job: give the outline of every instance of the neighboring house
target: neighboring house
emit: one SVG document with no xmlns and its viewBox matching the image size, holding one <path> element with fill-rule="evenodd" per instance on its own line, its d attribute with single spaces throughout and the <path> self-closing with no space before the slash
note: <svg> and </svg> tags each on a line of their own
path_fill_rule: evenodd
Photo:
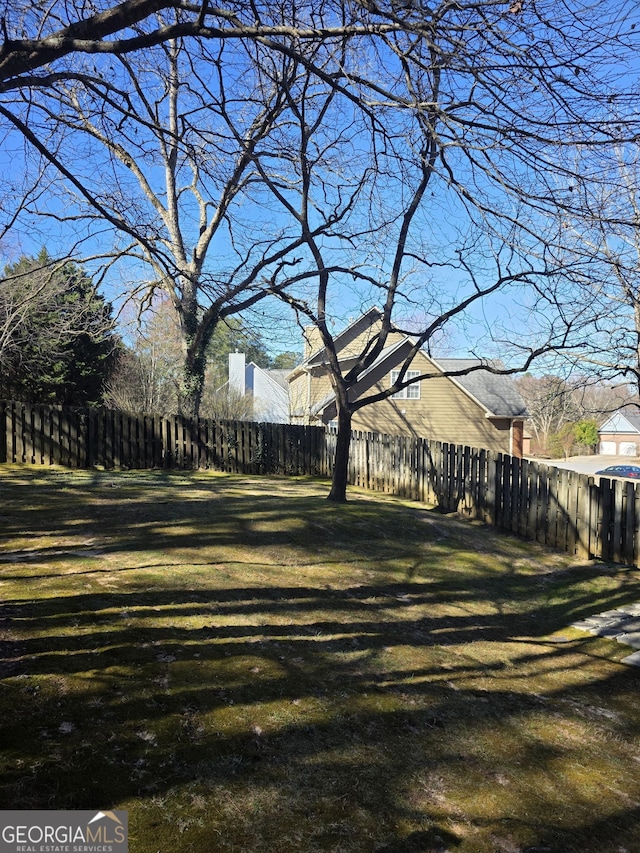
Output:
<svg viewBox="0 0 640 853">
<path fill-rule="evenodd" d="M 518 456 L 523 455 L 523 428 L 526 415 L 525 405 L 509 377 L 496 375 L 487 370 L 477 369 L 465 375 L 450 377 L 443 374 L 475 367 L 484 363 L 477 359 L 435 359 L 421 351 L 413 360 L 407 376 L 426 374 L 430 377 L 407 387 L 393 396 L 361 408 L 353 416 L 353 429 L 399 435 L 409 435 L 492 450 Z M 319 346 L 316 329 L 306 333 L 305 360 L 288 375 L 292 423 L 329 424 L 336 418 L 336 405 L 326 366 L 324 349 Z M 388 336 L 388 345 L 352 390 L 353 399 L 392 386 L 413 343 L 409 336 L 394 333 Z M 346 369 L 369 340 L 373 339 L 379 329 L 380 311 L 372 308 L 335 337 L 335 343 L 342 367 Z"/>
<path fill-rule="evenodd" d="M 245 353 L 229 353 L 229 377 L 228 388 L 241 397 L 249 396 L 252 400 L 253 406 L 253 420 L 260 422 L 283 423 L 289 423 L 289 402 L 287 376 L 289 370 L 270 370 L 261 368 L 253 362 L 246 364 Z"/>
<path fill-rule="evenodd" d="M 631 409 L 622 409 L 610 416 L 599 428 L 599 454 L 605 455 L 636 456 L 640 455 L 640 413 L 636 408 Z"/>
</svg>

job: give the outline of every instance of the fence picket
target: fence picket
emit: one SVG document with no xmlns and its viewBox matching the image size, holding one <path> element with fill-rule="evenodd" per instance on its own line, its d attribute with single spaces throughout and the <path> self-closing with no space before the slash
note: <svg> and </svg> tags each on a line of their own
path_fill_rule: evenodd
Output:
<svg viewBox="0 0 640 853">
<path fill-rule="evenodd" d="M 577 555 L 583 559 L 587 559 L 591 556 L 590 547 L 590 537 L 589 533 L 590 525 L 591 493 L 591 479 L 585 475 L 579 475 L 578 480 L 579 490 L 578 505 L 577 510 L 578 514 L 576 530 L 577 534 L 576 551 Z"/>
<path fill-rule="evenodd" d="M 634 539 L 635 517 L 635 498 L 636 484 L 631 482 L 624 483 L 625 499 L 625 512 L 623 526 L 623 549 L 621 561 L 627 565 L 633 565 L 634 557 Z"/>
<path fill-rule="evenodd" d="M 26 406 L 23 405 L 16 409 L 16 449 L 15 453 L 16 457 L 16 461 L 24 463 L 27 462 L 27 448 L 25 438 L 25 423 L 27 410 Z"/>
<path fill-rule="evenodd" d="M 600 547 L 598 556 L 605 560 L 610 559 L 610 537 L 609 533 L 611 524 L 611 481 L 605 477 L 600 480 L 600 497 L 598 519 L 599 543 Z"/>
<path fill-rule="evenodd" d="M 536 532 L 535 537 L 537 541 L 543 544 L 547 542 L 549 496 L 548 491 L 548 469 L 542 465 L 538 465 L 537 470 L 538 486 L 536 500 Z"/>
<path fill-rule="evenodd" d="M 613 480 L 613 505 L 612 509 L 613 513 L 613 525 L 612 558 L 614 562 L 620 562 L 622 551 L 622 535 L 623 499 L 622 482 L 619 480 Z"/>
<path fill-rule="evenodd" d="M 510 479 L 509 497 L 510 505 L 509 516 L 511 520 L 510 529 L 515 533 L 519 533 L 519 514 L 520 492 L 520 486 L 521 470 L 520 459 L 514 458 L 510 458 L 511 480 Z"/>
<path fill-rule="evenodd" d="M 517 532 L 524 537 L 528 536 L 529 513 L 529 507 L 531 500 L 531 492 L 530 463 L 526 460 L 520 460 L 520 477 L 518 503 L 518 513 Z"/>
<path fill-rule="evenodd" d="M 579 501 L 579 491 L 578 476 L 576 472 L 567 472 L 568 476 L 566 516 L 567 520 L 567 530 L 566 549 L 569 554 L 575 554 L 578 542 L 577 527 L 578 523 Z"/>
<path fill-rule="evenodd" d="M 486 497 L 484 519 L 485 523 L 494 526 L 498 526 L 498 514 L 497 510 L 498 494 L 497 486 L 498 480 L 498 464 L 499 458 L 495 453 L 488 451 L 486 457 L 486 463 L 487 467 L 485 491 Z"/>
<path fill-rule="evenodd" d="M 558 546 L 561 550 L 568 551 L 568 538 L 569 516 L 568 512 L 569 500 L 569 475 L 568 471 L 560 468 L 558 476 L 558 493 L 557 528 L 556 537 Z"/>
<path fill-rule="evenodd" d="M 558 483 L 559 469 L 554 467 L 548 471 L 547 486 L 547 501 L 545 510 L 546 522 L 546 534 L 544 544 L 554 548 L 556 544 L 557 518 L 558 496 Z"/>
</svg>

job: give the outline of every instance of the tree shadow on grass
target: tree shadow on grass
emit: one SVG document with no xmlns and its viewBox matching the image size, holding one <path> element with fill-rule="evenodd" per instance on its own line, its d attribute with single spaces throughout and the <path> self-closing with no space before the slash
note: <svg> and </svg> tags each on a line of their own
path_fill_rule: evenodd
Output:
<svg viewBox="0 0 640 853">
<path fill-rule="evenodd" d="M 6 564 L 1 577 L 9 584 L 23 584 L 20 595 L 6 596 L 0 612 L 3 666 L 0 704 L 4 755 L 0 792 L 4 808 L 130 808 L 135 852 L 209 850 L 416 853 L 549 849 L 555 853 L 611 853 L 639 848 L 636 768 L 639 715 L 632 710 L 639 673 L 617 663 L 608 643 L 577 635 L 558 645 L 546 639 L 584 614 L 615 605 L 639 590 L 631 572 L 603 586 L 595 583 L 599 569 L 590 565 L 545 574 L 484 566 L 482 560 L 506 556 L 499 537 L 475 529 L 469 535 L 483 538 L 485 552 L 463 572 L 436 563 L 455 560 L 460 534 L 446 519 L 438 521 L 436 556 L 417 554 L 410 575 L 396 558 L 429 544 L 430 525 L 406 518 L 407 507 L 368 505 L 350 508 L 354 534 L 332 549 L 339 565 L 360 567 L 374 549 L 381 565 L 359 582 L 308 583 L 289 568 L 297 583 L 238 584 L 243 574 L 251 576 L 250 561 L 226 574 L 170 565 L 159 589 L 148 583 L 147 564 L 126 566 L 132 552 L 148 548 L 134 528 L 118 531 L 117 521 L 110 522 L 108 544 L 124 563 L 111 572 L 115 589 L 99 586 L 88 591 L 70 586 L 76 575 L 60 575 L 54 584 L 37 562 L 31 575 L 22 564 Z M 256 538 L 242 544 L 260 562 L 265 547 L 321 547 L 329 553 L 325 530 L 337 516 L 320 514 L 319 498 L 293 495 L 278 506 L 219 491 L 227 498 L 222 519 L 199 536 L 205 548 L 232 543 L 239 529 Z M 164 534 L 163 544 L 184 542 L 200 517 L 187 498 L 173 510 L 186 532 Z M 144 519 L 162 527 L 166 520 L 156 506 L 144 506 Z M 73 572 L 75 557 L 59 555 L 51 566 Z M 385 527 L 410 530 L 412 541 L 387 537 Z M 257 517 L 281 524 L 277 530 L 251 527 Z M 124 570 L 137 574 L 130 585 L 118 588 Z M 110 500 L 102 504 L 120 519 L 123 508 Z M 281 578 L 289 569 L 284 562 L 276 567 Z"/>
<path fill-rule="evenodd" d="M 455 818 L 482 833 L 481 812 L 439 805 L 440 787 L 469 777 L 496 796 L 496 774 L 515 772 L 512 760 L 500 765 L 500 748 L 490 749 L 493 728 L 517 726 L 528 716 L 567 721 L 638 684 L 635 672 L 609 665 L 610 674 L 599 682 L 590 681 L 592 658 L 581 650 L 592 641 L 550 647 L 542 656 L 529 634 L 515 660 L 476 661 L 467 653 L 478 640 L 504 648 L 529 625 L 530 614 L 407 618 L 412 610 L 430 605 L 427 590 L 416 584 L 408 590 L 420 604 L 397 600 L 398 586 L 375 586 L 338 591 L 274 588 L 262 595 L 255 589 L 230 589 L 193 596 L 187 589 L 144 593 L 81 595 L 36 602 L 7 603 L 2 611 L 21 638 L 4 641 L 5 662 L 13 661 L 9 688 L 17 696 L 20 710 L 5 728 L 6 744 L 21 762 L 5 774 L 4 802 L 14 808 L 81 807 L 171 796 L 185 785 L 211 792 L 238 786 L 246 792 L 278 787 L 284 792 L 280 799 L 314 837 L 306 849 L 339 849 L 352 811 L 375 826 L 381 850 L 437 850 L 435 838 L 443 839 L 443 850 L 465 842 L 447 828 Z M 512 817 L 508 835 L 536 841 L 536 831 L 563 850 L 602 851 L 581 827 L 556 827 L 540 814 L 532 826 Z M 526 689 L 539 668 L 546 677 L 568 670 L 587 669 L 579 704 L 571 687 L 541 696 Z M 572 758 L 572 749 L 525 742 L 519 746 L 518 762 L 542 772 Z M 597 844 L 607 835 L 624 843 L 633 825 L 622 814 L 598 821 Z M 607 738 L 637 738 L 638 719 L 604 720 Z M 358 619 L 357 605 L 367 607 L 353 594 L 384 597 L 386 611 L 369 620 Z M 420 780 L 427 787 L 412 810 L 410 788 Z M 100 757 L 104 770 L 87 777 L 86 767 Z M 207 627 L 185 627 L 184 620 L 212 618 Z M 378 849 L 350 838 L 348 850 Z M 408 823 L 405 835 L 392 841 L 397 823 Z M 248 613 L 260 626 L 233 622 Z M 123 610 L 136 624 L 121 624 Z M 334 827 L 323 841 L 320 826 Z M 335 819 L 336 802 L 344 824 Z M 577 847 L 566 846 L 577 833 Z M 175 804 L 176 814 L 189 808 Z M 318 618 L 329 611 L 335 619 Z M 329 791 L 333 807 L 325 803 Z"/>
</svg>

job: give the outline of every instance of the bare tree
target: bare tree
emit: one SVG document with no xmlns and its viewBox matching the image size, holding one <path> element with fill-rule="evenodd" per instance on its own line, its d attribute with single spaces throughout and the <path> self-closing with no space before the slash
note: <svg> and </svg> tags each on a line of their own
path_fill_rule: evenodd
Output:
<svg viewBox="0 0 640 853">
<path fill-rule="evenodd" d="M 520 64 L 519 40 L 523 33 L 552 69 L 556 68 L 553 58 L 562 42 L 582 42 L 580 72 L 588 79 L 589 64 L 600 59 L 599 51 L 607 39 L 618 52 L 610 71 L 624 67 L 625 36 L 635 29 L 637 8 L 632 2 L 622 2 L 612 11 L 607 2 L 581 2 L 566 13 L 550 2 L 533 3 L 529 0 L 468 0 L 424 6 L 419 3 L 327 2 L 290 6 L 255 1 L 245 4 L 212 4 L 187 0 L 127 0 L 115 2 L 93 0 L 74 6 L 55 0 L 35 4 L 25 0 L 4 0 L 0 6 L 3 39 L 0 48 L 0 92 L 55 83 L 77 73 L 73 63 L 77 56 L 125 56 L 181 38 L 217 42 L 260 42 L 274 52 L 305 59 L 306 46 L 322 40 L 332 44 L 345 38 L 363 43 L 385 44 L 408 33 L 417 41 L 432 40 L 436 28 L 451 25 L 453 12 L 456 18 L 451 47 L 467 49 L 478 33 L 478 21 L 484 21 L 490 31 L 497 17 L 523 21 L 504 59 L 514 57 L 513 70 L 526 73 L 530 68 Z M 374 74 L 366 74 L 367 62 L 355 78 L 346 66 L 338 79 L 317 70 L 321 79 L 346 90 L 348 83 L 356 79 L 384 98 L 390 93 Z M 549 78 L 542 90 L 543 94 L 555 82 Z M 563 32 L 554 27 L 554 20 L 567 27 Z M 576 90 L 588 93 L 588 86 L 576 86 Z M 505 63 L 500 63 L 494 71 L 504 71 Z M 406 53 L 405 60 L 411 65 L 413 57 Z M 625 25 L 610 28 L 612 22 Z M 559 64 L 555 78 L 562 74 Z"/>
<path fill-rule="evenodd" d="M 547 453 L 550 437 L 567 423 L 572 423 L 578 419 L 579 412 L 572 394 L 573 389 L 566 380 L 559 376 L 549 374 L 537 377 L 529 374 L 517 379 L 517 387 L 526 404 L 527 412 L 527 422 L 533 434 L 534 451 Z"/>
<path fill-rule="evenodd" d="M 226 383 L 218 388 L 206 388 L 203 403 L 203 414 L 207 417 L 217 420 L 253 421 L 260 419 L 260 413 L 255 410 L 253 399 L 249 396 L 241 394 L 230 386 Z"/>
<path fill-rule="evenodd" d="M 640 392 L 640 201 L 638 194 L 640 175 L 640 154 L 637 143 L 626 143 L 596 157 L 604 180 L 594 185 L 581 186 L 581 204 L 578 212 L 563 217 L 563 226 L 573 239 L 573 252 L 576 257 L 587 257 L 591 260 L 589 274 L 582 277 L 568 293 L 569 298 L 587 307 L 585 314 L 585 332 L 582 345 L 573 355 L 572 363 L 588 377 L 590 383 L 615 383 L 626 386 L 628 402 L 637 403 Z M 588 163 L 595 153 L 586 151 L 579 163 Z"/>
<path fill-rule="evenodd" d="M 565 424 L 593 419 L 601 423 L 615 410 L 631 402 L 630 388 L 624 384 L 613 385 L 588 374 L 570 375 L 566 377 L 548 373 L 541 375 L 527 374 L 515 380 L 517 388 L 526 404 L 528 425 L 532 433 L 532 449 L 534 453 L 548 453 L 551 436 L 559 432 Z"/>
<path fill-rule="evenodd" d="M 106 388 L 105 403 L 123 411 L 174 414 L 183 409 L 180 398 L 182 386 L 182 349 L 181 332 L 178 318 L 169 301 L 165 298 L 155 300 L 140 319 L 130 307 L 120 321 L 125 325 L 127 345 L 121 348 L 118 361 Z M 229 353 L 239 346 L 253 358 L 267 364 L 268 356 L 259 335 L 243 328 L 239 320 L 235 319 L 219 324 L 209 346 L 207 364 L 200 414 L 204 417 L 220 419 L 251 420 L 261 414 L 256 408 L 253 398 L 238 393 L 229 386 Z"/>
<path fill-rule="evenodd" d="M 415 358 L 444 328 L 477 315 L 477 304 L 487 314 L 483 342 L 509 346 L 519 357 L 505 367 L 483 364 L 491 370 L 508 373 L 526 369 L 541 354 L 579 345 L 574 335 L 586 327 L 580 309 L 568 311 L 563 294 L 585 274 L 585 257 L 570 258 L 557 219 L 558 210 L 576 210 L 580 199 L 571 197 L 571 186 L 584 179 L 598 180 L 577 170 L 568 153 L 583 145 L 610 146 L 630 129 L 629 122 L 607 120 L 607 102 L 618 97 L 610 81 L 611 43 L 619 43 L 621 19 L 590 3 L 572 11 L 554 4 L 441 4 L 431 10 L 427 35 L 424 8 L 419 38 L 413 6 L 397 13 L 407 28 L 381 37 L 362 88 L 359 75 L 344 73 L 354 85 L 347 93 L 297 76 L 287 95 L 290 115 L 285 137 L 269 155 L 281 165 L 276 180 L 268 170 L 266 153 L 258 165 L 263 184 L 300 229 L 304 242 L 296 276 L 281 294 L 299 315 L 301 324 L 315 327 L 323 364 L 330 376 L 337 409 L 338 436 L 331 500 L 345 500 L 352 414 L 363 407 L 391 396 L 411 383 L 430 379 L 430 374 L 408 375 Z M 331 322 L 344 314 L 345 300 L 361 311 L 380 305 L 377 328 L 348 359 L 340 357 Z M 399 332 L 412 338 L 394 383 L 385 388 L 367 383 L 367 376 Z M 501 323 L 493 318 L 505 302 L 524 306 Z M 374 98 L 368 84 L 377 59 L 384 66 Z M 331 222 L 331 241 L 313 235 L 318 222 Z M 339 57 L 342 69 L 350 64 L 348 50 Z M 352 110 L 354 90 L 360 109 Z"/>
<path fill-rule="evenodd" d="M 594 419 L 601 425 L 613 412 L 628 405 L 638 405 L 639 401 L 637 392 L 628 384 L 618 381 L 611 382 L 589 374 L 581 374 L 572 380 L 574 401 L 580 413 L 581 419 Z"/>
<path fill-rule="evenodd" d="M 120 238 L 116 255 L 138 263 L 147 277 L 131 295 L 144 305 L 150 303 L 156 291 L 166 292 L 176 312 L 181 330 L 184 365 L 179 398 L 185 412 L 197 415 L 202 396 L 208 345 L 216 325 L 231 315 L 247 310 L 268 295 L 265 277 L 273 288 L 287 267 L 285 259 L 301 241 L 300 236 L 274 223 L 266 210 L 247 206 L 246 195 L 256 177 L 255 161 L 261 145 L 283 119 L 285 104 L 279 76 L 288 74 L 286 61 L 273 65 L 260 46 L 241 46 L 230 55 L 223 42 L 213 51 L 193 45 L 190 51 L 174 40 L 142 56 L 118 58 L 102 75 L 93 73 L 24 99 L 30 117 L 28 125 L 14 114 L 12 120 L 45 158 L 48 152 L 74 194 L 71 205 L 49 212 L 41 206 L 39 214 L 53 216 L 59 221 L 81 219 L 99 231 L 107 224 Z M 41 143 L 51 127 L 48 144 Z M 65 164 L 74 162 L 73 175 Z M 21 91 L 14 105 L 24 98 Z"/>
<path fill-rule="evenodd" d="M 123 411 L 147 413 L 173 414 L 179 411 L 182 358 L 180 329 L 175 313 L 166 302 L 156 300 L 140 321 L 136 316 L 130 321 L 127 336 L 130 345 L 121 347 L 117 363 L 108 383 L 104 397 L 105 404 Z"/>
<path fill-rule="evenodd" d="M 206 33 L 207 4 L 188 3 L 171 0 L 126 0 L 120 3 L 85 3 L 80 6 L 70 6 L 56 1 L 36 4 L 12 0 L 5 0 L 1 7 L 3 42 L 0 48 L 0 92 L 33 84 L 35 71 L 74 54 L 102 54 L 124 55 L 182 36 Z M 157 15 L 168 11 L 180 12 L 186 18 L 170 27 Z"/>
</svg>

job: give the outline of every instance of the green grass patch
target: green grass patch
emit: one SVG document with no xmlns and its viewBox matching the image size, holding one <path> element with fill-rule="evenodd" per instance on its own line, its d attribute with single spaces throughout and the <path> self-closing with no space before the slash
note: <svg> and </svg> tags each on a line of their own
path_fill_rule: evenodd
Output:
<svg viewBox="0 0 640 853">
<path fill-rule="evenodd" d="M 640 572 L 583 562 L 404 501 L 354 491 L 345 507 L 326 502 L 327 483 L 200 473 L 71 471 L 0 466 L 0 701 L 1 729 L 0 802 L 2 809 L 128 809 L 131 853 L 361 853 L 524 853 L 636 853 L 640 848 L 640 670 L 619 663 L 630 648 L 577 632 L 570 623 L 596 612 L 640 599 Z"/>
</svg>

